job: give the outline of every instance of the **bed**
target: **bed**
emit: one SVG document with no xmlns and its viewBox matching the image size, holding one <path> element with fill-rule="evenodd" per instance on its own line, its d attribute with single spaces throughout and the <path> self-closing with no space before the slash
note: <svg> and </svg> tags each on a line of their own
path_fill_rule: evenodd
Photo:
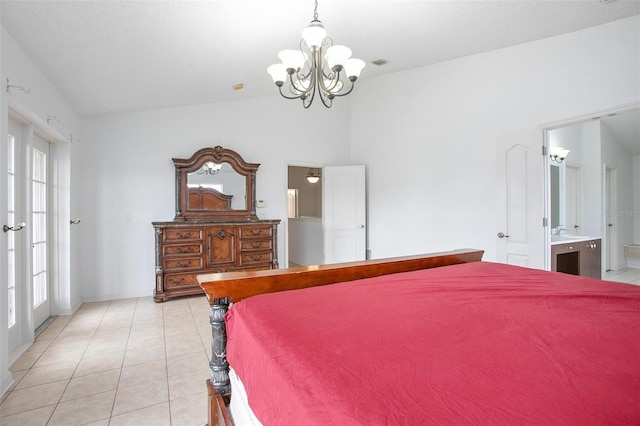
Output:
<svg viewBox="0 0 640 426">
<path fill-rule="evenodd" d="M 207 383 L 210 397 L 209 424 L 233 424 L 226 405 L 245 392 L 252 414 L 265 426 L 297 424 L 313 425 L 516 424 L 640 424 L 640 287 L 483 261 L 481 250 L 459 250 L 428 255 L 302 268 L 207 275 L 198 277 L 212 307 L 210 318 L 213 332 L 211 376 Z M 230 376 L 239 378 L 231 392 Z"/>
</svg>

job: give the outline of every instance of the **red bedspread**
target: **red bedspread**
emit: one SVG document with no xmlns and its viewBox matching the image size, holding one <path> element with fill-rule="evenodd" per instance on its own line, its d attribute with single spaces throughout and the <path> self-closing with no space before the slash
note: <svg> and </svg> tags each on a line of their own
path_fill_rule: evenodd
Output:
<svg viewBox="0 0 640 426">
<path fill-rule="evenodd" d="M 640 287 L 486 262 L 477 262 L 301 290 L 256 296 L 235 304 L 228 314 L 228 360 L 244 383 L 253 411 L 264 425 L 331 425 L 534 424 L 539 425 L 640 424 Z"/>
</svg>

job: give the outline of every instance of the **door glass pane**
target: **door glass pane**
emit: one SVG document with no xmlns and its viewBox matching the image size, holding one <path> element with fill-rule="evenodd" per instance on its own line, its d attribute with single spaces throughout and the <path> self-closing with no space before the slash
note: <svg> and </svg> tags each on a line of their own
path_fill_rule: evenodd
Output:
<svg viewBox="0 0 640 426">
<path fill-rule="evenodd" d="M 46 165 L 46 154 L 36 149 L 33 150 L 32 173 L 32 244 L 33 298 L 34 308 L 47 300 L 47 225 L 47 219 L 46 178 L 47 174 Z"/>
<path fill-rule="evenodd" d="M 14 232 L 7 232 L 8 256 L 7 278 L 8 288 L 8 327 L 10 328 L 15 325 L 15 302 L 16 304 L 15 295 L 16 267 L 15 262 L 15 236 Z M 15 140 L 13 136 L 9 134 L 8 139 L 8 180 L 7 203 L 8 207 L 7 222 L 10 226 L 15 226 L 15 174 L 14 163 L 15 165 L 14 150 Z"/>
</svg>

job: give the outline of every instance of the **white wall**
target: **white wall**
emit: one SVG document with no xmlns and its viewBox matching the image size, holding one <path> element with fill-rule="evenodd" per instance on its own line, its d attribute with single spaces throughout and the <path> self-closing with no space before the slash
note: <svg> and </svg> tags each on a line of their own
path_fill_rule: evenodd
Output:
<svg viewBox="0 0 640 426">
<path fill-rule="evenodd" d="M 266 201 L 267 207 L 256 209 L 260 219 L 281 219 L 278 238 L 279 262 L 285 264 L 287 201 L 287 164 L 306 164 L 311 159 L 318 164 L 344 164 L 348 159 L 349 111 L 347 98 L 336 101 L 330 110 L 316 104 L 306 111 L 299 103 L 274 96 L 246 101 L 230 102 L 99 117 L 85 120 L 83 129 L 82 186 L 81 191 L 83 218 L 82 250 L 83 256 L 81 279 L 83 283 L 83 300 L 99 300 L 151 295 L 154 287 L 154 235 L 151 221 L 173 221 L 175 210 L 173 157 L 188 158 L 199 148 L 218 145 L 235 150 L 249 163 L 261 163 L 256 180 L 257 199 Z"/>
<path fill-rule="evenodd" d="M 632 158 L 633 166 L 633 171 L 632 173 L 634 185 L 633 186 L 633 225 L 634 229 L 633 238 L 633 244 L 640 244 L 640 156 L 637 155 Z"/>
<path fill-rule="evenodd" d="M 69 222 L 73 203 L 70 193 L 77 188 L 78 177 L 76 165 L 70 162 L 80 151 L 79 143 L 73 146 L 69 142 L 71 133 L 80 138 L 80 118 L 58 91 L 5 30 L 1 29 L 0 49 L 2 86 L 0 132 L 2 142 L 0 152 L 0 215 L 2 224 L 7 223 L 6 193 L 7 183 L 6 174 L 7 118 L 10 110 L 29 124 L 29 128 L 45 136 L 52 144 L 50 152 L 52 172 L 52 185 L 55 193 L 51 207 L 52 217 L 50 238 L 58 256 L 50 258 L 49 270 L 51 283 L 51 311 L 52 315 L 70 313 L 80 305 L 80 284 L 75 278 L 71 264 L 78 264 L 79 252 L 75 238 L 71 235 Z M 12 381 L 7 371 L 9 362 L 20 353 L 7 354 L 7 291 L 6 284 L 7 262 L 7 240 L 4 234 L 0 238 L 0 273 L 4 278 L 0 287 L 0 358 L 0 395 Z M 30 312 L 20 316 L 25 320 L 21 325 L 30 329 L 20 335 L 33 336 L 33 325 Z M 8 94 L 4 85 L 8 77 L 12 85 L 22 86 L 30 90 L 29 94 L 16 89 L 10 89 Z M 47 116 L 56 116 L 58 121 L 47 124 Z M 23 350 L 30 341 L 21 341 Z M 29 227 L 30 218 L 24 218 Z"/>
<path fill-rule="evenodd" d="M 353 162 L 366 164 L 368 172 L 369 249 L 373 258 L 443 250 L 462 247 L 473 247 L 486 250 L 484 260 L 495 260 L 498 225 L 495 220 L 497 183 L 494 172 L 496 165 L 496 141 L 503 135 L 536 131 L 550 123 L 640 101 L 640 17 L 634 17 L 602 26 L 526 44 L 454 60 L 430 66 L 361 81 L 351 100 L 351 158 Z M 531 212 L 533 216 L 542 218 L 545 212 Z"/>
<path fill-rule="evenodd" d="M 602 225 L 603 200 L 602 195 L 602 180 L 603 182 L 602 170 L 601 121 L 595 120 L 587 122 L 582 125 L 582 138 L 581 143 L 584 154 L 582 158 L 583 209 L 584 225 L 582 229 L 579 233 L 594 237 L 602 237 L 603 230 Z"/>
<path fill-rule="evenodd" d="M 301 218 L 288 218 L 289 242 L 289 261 L 299 265 L 307 266 L 321 264 L 323 263 L 323 224 L 321 218 L 307 217 Z M 288 265 L 281 265 L 282 268 Z"/>
</svg>

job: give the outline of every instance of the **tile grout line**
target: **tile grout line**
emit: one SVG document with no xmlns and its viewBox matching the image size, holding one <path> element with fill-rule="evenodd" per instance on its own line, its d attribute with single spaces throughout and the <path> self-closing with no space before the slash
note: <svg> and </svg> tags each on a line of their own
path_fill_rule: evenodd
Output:
<svg viewBox="0 0 640 426">
<path fill-rule="evenodd" d="M 124 367 L 124 362 L 126 358 L 126 355 L 129 344 L 130 339 L 134 320 L 140 298 L 136 298 L 136 301 L 132 317 L 131 318 L 131 322 L 129 326 L 129 332 L 127 336 L 127 342 L 125 346 L 123 358 L 119 370 L 118 381 L 116 385 L 115 393 L 111 408 L 108 419 L 108 423 L 110 424 L 113 417 L 113 411 L 115 407 L 115 404 L 120 386 L 119 387 L 122 376 L 122 374 Z"/>
<path fill-rule="evenodd" d="M 87 349 L 93 340 L 96 334 L 98 329 L 111 305 L 112 301 L 109 301 L 109 303 L 102 316 L 102 317 L 95 328 L 92 334 L 88 344 L 79 360 L 68 382 L 55 405 L 55 407 L 48 419 L 46 423 L 48 425 L 50 421 L 51 421 L 61 402 L 61 400 L 67 390 L 82 359 L 86 353 Z M 56 340 L 60 334 L 69 324 L 75 316 L 75 312 L 71 318 L 60 331 L 56 337 Z"/>
<path fill-rule="evenodd" d="M 168 358 L 167 349 L 167 340 L 165 324 L 165 312 L 164 308 L 165 306 L 163 301 L 161 307 L 162 313 L 162 324 L 164 345 L 165 371 L 166 375 L 167 395 L 167 401 L 169 412 L 169 425 L 172 426 L 171 405 L 171 392 L 169 384 Z"/>
</svg>

